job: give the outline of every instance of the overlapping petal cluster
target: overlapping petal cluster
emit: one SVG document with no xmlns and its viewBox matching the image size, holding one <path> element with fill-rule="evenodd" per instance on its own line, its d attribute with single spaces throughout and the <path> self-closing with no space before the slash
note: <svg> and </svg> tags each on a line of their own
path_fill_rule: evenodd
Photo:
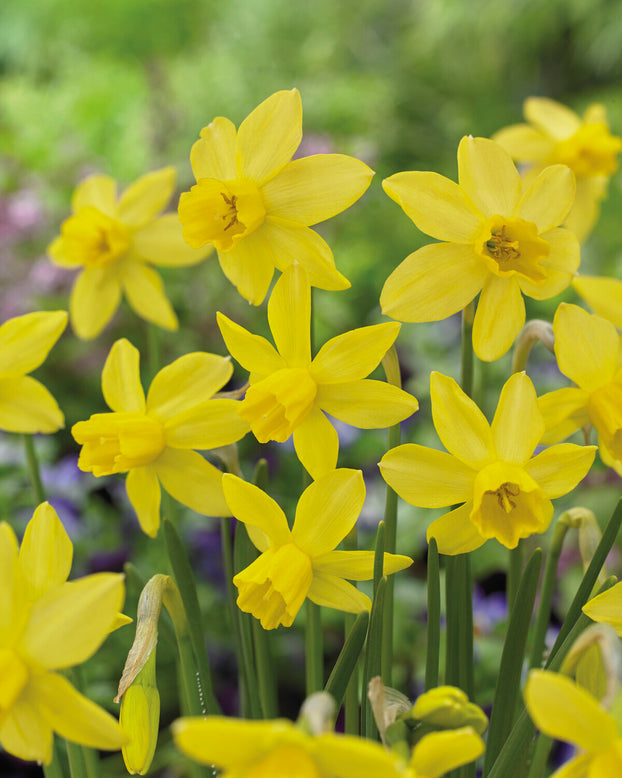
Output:
<svg viewBox="0 0 622 778">
<path fill-rule="evenodd" d="M 27 374 L 41 365 L 66 327 L 67 315 L 64 311 L 31 313 L 11 319 L 0 326 L 0 429 L 11 432 L 30 433 L 53 433 L 64 426 L 64 416 L 53 396 L 41 383 Z"/>
<path fill-rule="evenodd" d="M 303 465 L 314 479 L 336 468 L 339 444 L 337 432 L 325 413 L 354 426 L 365 429 L 390 426 L 410 416 L 418 407 L 417 399 L 389 383 L 366 378 L 379 363 L 398 335 L 400 325 L 392 322 L 356 329 L 329 340 L 312 360 L 310 340 L 311 291 L 306 273 L 297 263 L 286 270 L 276 283 L 268 304 L 268 318 L 276 349 L 265 338 L 252 334 L 219 312 L 218 323 L 228 349 L 235 359 L 250 372 L 250 386 L 239 408 L 240 415 L 247 420 L 258 441 L 262 443 L 272 440 L 284 442 L 292 435 L 296 452 Z"/>
<path fill-rule="evenodd" d="M 531 97 L 525 101 L 523 110 L 527 123 L 513 125 L 503 129 L 494 135 L 494 140 L 504 147 L 517 162 L 528 164 L 528 175 L 535 175 L 548 165 L 557 164 L 567 165 L 575 174 L 577 185 L 575 201 L 563 223 L 583 241 L 591 231 L 598 218 L 601 200 L 606 196 L 609 178 L 618 168 L 617 158 L 622 148 L 622 139 L 610 133 L 605 107 L 600 104 L 591 104 L 581 117 L 564 105 L 547 98 Z"/>
<path fill-rule="evenodd" d="M 114 718 L 78 692 L 60 671 L 82 663 L 95 653 L 113 626 L 124 599 L 123 575 L 102 572 L 67 583 L 72 561 L 72 544 L 54 510 L 48 503 L 42 503 L 36 510 L 28 525 L 20 548 L 13 531 L 6 522 L 0 523 L 0 705 L 0 743 L 5 750 L 23 759 L 49 763 L 52 757 L 54 731 L 72 741 L 96 748 L 119 750 L 127 739 Z"/>
<path fill-rule="evenodd" d="M 294 90 L 276 92 L 251 112 L 237 130 L 230 120 L 219 116 L 202 131 L 191 152 L 191 163 L 197 184 L 180 198 L 179 213 L 185 240 L 195 249 L 210 244 L 216 248 L 222 270 L 244 298 L 257 306 L 264 300 L 276 266 L 281 272 L 295 261 L 304 264 L 313 286 L 334 290 L 349 288 L 349 282 L 336 268 L 331 250 L 324 240 L 310 227 L 341 212 L 353 204 L 369 186 L 373 173 L 368 166 L 354 158 L 339 154 L 322 154 L 291 160 L 302 139 L 302 107 L 299 92 Z"/>
<path fill-rule="evenodd" d="M 137 315 L 166 329 L 177 329 L 177 318 L 165 294 L 161 277 L 152 266 L 179 267 L 195 264 L 205 258 L 210 249 L 193 250 L 183 240 L 181 227 L 176 213 L 160 214 L 172 196 L 177 174 L 172 166 L 142 176 L 117 197 L 117 183 L 108 176 L 96 175 L 86 178 L 75 190 L 72 201 L 73 214 L 61 225 L 61 234 L 48 246 L 48 254 L 54 263 L 68 269 L 81 268 L 73 286 L 70 298 L 71 325 L 79 338 L 94 339 L 110 321 L 118 307 L 123 294 Z"/>
<path fill-rule="evenodd" d="M 237 414 L 237 400 L 213 397 L 228 381 L 233 371 L 230 359 L 212 354 L 197 352 L 183 356 L 158 372 L 151 384 L 146 399 L 140 380 L 138 350 L 124 338 L 113 345 L 102 372 L 102 388 L 105 400 L 113 413 L 93 414 L 89 420 L 76 423 L 72 429 L 73 436 L 82 447 L 78 463 L 79 468 L 98 476 L 127 472 L 126 489 L 144 532 L 152 537 L 156 535 L 160 522 L 161 486 L 179 502 L 203 514 L 217 516 L 230 515 L 222 491 L 222 473 L 194 449 L 206 450 L 235 443 L 249 431 L 249 425 Z"/>
<path fill-rule="evenodd" d="M 396 174 L 383 181 L 383 187 L 422 231 L 443 242 L 425 246 L 407 257 L 386 280 L 380 299 L 383 313 L 404 322 L 420 322 L 441 320 L 461 310 L 481 292 L 473 325 L 473 347 L 478 357 L 487 361 L 495 360 L 507 352 L 525 322 L 524 294 L 540 301 L 555 296 L 569 285 L 581 261 L 578 240 L 569 230 L 559 227 L 573 202 L 575 189 L 574 174 L 563 164 L 546 167 L 525 189 L 509 154 L 492 140 L 464 137 L 458 148 L 459 184 L 433 172 L 405 172 Z"/>
<path fill-rule="evenodd" d="M 371 603 L 367 596 L 345 580 L 370 580 L 373 576 L 374 552 L 334 550 L 353 527 L 362 508 L 365 497 L 365 486 L 360 470 L 337 469 L 314 481 L 303 493 L 298 503 L 293 527 L 291 531 L 284 513 L 275 501 L 259 488 L 229 474 L 223 476 L 223 486 L 226 499 L 232 514 L 246 525 L 250 538 L 261 554 L 251 565 L 236 575 L 233 580 L 239 591 L 237 603 L 242 611 L 252 613 L 267 630 L 281 625 L 290 626 L 306 598 L 317 604 L 353 613 L 369 610 Z M 388 575 L 408 567 L 413 562 L 409 557 L 384 553 L 384 573 Z"/>
<path fill-rule="evenodd" d="M 553 391 L 542 396 L 539 400 L 540 409 L 544 416 L 547 429 L 545 440 L 550 443 L 562 440 L 580 428 L 590 424 L 596 428 L 602 460 L 622 475 L 622 341 L 613 323 L 596 315 L 591 315 L 576 305 L 561 303 L 554 316 L 555 352 L 560 371 L 574 382 L 576 386 Z"/>
<path fill-rule="evenodd" d="M 523 373 L 514 374 L 503 387 L 493 421 L 490 425 L 476 404 L 464 394 L 453 379 L 433 371 L 431 378 L 432 415 L 436 430 L 448 453 L 413 444 L 399 446 L 387 452 L 380 464 L 382 475 L 389 485 L 410 504 L 432 508 L 464 503 L 429 525 L 427 536 L 436 538 L 440 552 L 447 554 L 465 553 L 479 547 L 489 538 L 495 538 L 508 548 L 514 548 L 520 539 L 546 530 L 553 515 L 551 500 L 571 491 L 587 473 L 594 459 L 595 447 L 559 444 L 532 456 L 545 430 L 532 381 Z"/>
</svg>

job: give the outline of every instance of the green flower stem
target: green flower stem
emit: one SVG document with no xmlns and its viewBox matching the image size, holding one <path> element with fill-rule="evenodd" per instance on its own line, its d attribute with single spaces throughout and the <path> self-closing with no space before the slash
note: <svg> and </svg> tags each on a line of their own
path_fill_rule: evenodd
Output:
<svg viewBox="0 0 622 778">
<path fill-rule="evenodd" d="M 383 577 L 385 541 L 385 524 L 383 520 L 378 525 L 375 542 L 373 577 L 373 591 L 375 597 L 380 580 Z M 386 587 L 385 589 L 385 607 L 386 605 Z M 384 646 L 384 630 L 383 632 L 383 648 Z"/>
<path fill-rule="evenodd" d="M 440 605 L 440 581 L 439 558 L 436 539 L 431 537 L 428 546 L 427 569 L 427 635 L 425 681 L 425 690 L 427 691 L 438 686 L 439 677 L 440 627 L 441 618 Z"/>
<path fill-rule="evenodd" d="M 360 732 L 359 683 L 359 666 L 357 662 L 351 672 L 345 693 L 344 710 L 344 725 L 345 733 L 358 736 Z M 358 618 L 355 614 L 346 613 L 344 621 L 345 639 L 343 653 L 357 622 Z M 344 550 L 358 550 L 358 534 L 356 523 L 344 540 Z M 336 664 L 327 683 L 331 683 L 331 679 L 336 670 Z M 326 690 L 330 691 L 327 684 Z"/>
<path fill-rule="evenodd" d="M 58 751 L 56 740 L 54 739 L 53 745 L 52 758 L 50 763 L 46 765 L 42 764 L 42 770 L 45 778 L 65 778 L 65 774 L 61 764 L 61 762 Z"/>
<path fill-rule="evenodd" d="M 194 575 L 188 557 L 177 530 L 169 520 L 163 520 L 164 534 L 166 547 L 174 578 L 178 588 L 184 607 L 197 669 L 197 680 L 200 685 L 206 708 L 210 714 L 216 715 L 221 713 L 220 707 L 214 695 L 208 658 L 202 626 L 203 622 L 198 600 Z"/>
<path fill-rule="evenodd" d="M 351 686 L 352 677 L 356 670 L 358 661 L 366 638 L 369 621 L 369 612 L 363 611 L 356 616 L 349 614 L 353 617 L 354 623 L 348 634 L 347 638 L 326 684 L 324 691 L 328 692 L 336 701 L 338 710 L 342 703 L 347 691 Z M 356 703 L 357 724 L 356 731 L 358 735 L 358 697 Z"/>
<path fill-rule="evenodd" d="M 94 749 L 81 745 L 82 757 L 87 778 L 100 778 L 101 774 L 101 763 L 97 753 Z M 79 692 L 84 693 L 85 685 L 84 678 L 81 665 L 66 670 L 66 675 L 73 685 Z"/>
<path fill-rule="evenodd" d="M 462 688 L 469 696 L 473 696 L 473 627 L 472 604 L 472 587 L 470 562 L 466 554 L 445 557 L 446 563 L 446 652 L 445 683 Z"/>
<path fill-rule="evenodd" d="M 445 589 L 446 611 L 446 623 L 445 638 L 446 642 L 445 663 L 445 684 L 456 686 L 460 685 L 458 666 L 460 646 L 459 641 L 460 629 L 459 625 L 460 615 L 460 593 L 456 557 L 452 556 L 445 556 Z"/>
<path fill-rule="evenodd" d="M 392 685 L 393 653 L 394 601 L 394 577 L 390 576 L 387 585 L 385 595 L 385 607 L 383 617 L 382 679 L 386 685 Z M 387 553 L 395 553 L 396 547 L 398 494 L 387 484 L 384 520 L 385 527 L 384 536 L 384 548 Z M 388 438 L 388 450 L 400 445 L 401 433 L 400 424 L 389 427 Z"/>
<path fill-rule="evenodd" d="M 306 613 L 305 636 L 306 671 L 306 695 L 309 696 L 313 693 L 319 691 L 323 688 L 323 652 L 321 618 L 320 607 L 307 598 L 305 603 Z"/>
<path fill-rule="evenodd" d="M 27 461 L 28 472 L 37 505 L 45 502 L 46 498 L 40 475 L 40 470 L 35 448 L 33 435 L 28 434 L 24 434 L 23 437 Z"/>
<path fill-rule="evenodd" d="M 528 359 L 531 349 L 537 341 L 541 341 L 550 352 L 554 354 L 554 335 L 552 325 L 548 322 L 541 320 L 534 319 L 527 322 L 522 329 L 515 342 L 512 360 L 512 373 L 520 372 L 526 369 Z"/>
<path fill-rule="evenodd" d="M 474 356 L 472 344 L 472 332 L 475 313 L 475 302 L 473 301 L 463 309 L 462 316 L 462 350 L 461 373 L 461 389 L 470 397 L 472 397 L 473 389 Z"/>
<path fill-rule="evenodd" d="M 526 565 L 517 593 L 515 602 L 509 621 L 500 664 L 490 720 L 484 765 L 483 776 L 487 776 L 491 769 L 511 731 L 517 705 L 520 699 L 519 691 L 521 671 L 524 659 L 524 652 L 538 586 L 543 551 L 536 549 L 532 554 Z"/>
<path fill-rule="evenodd" d="M 369 702 L 367 694 L 370 680 L 376 676 L 380 675 L 381 667 L 382 637 L 382 615 L 384 607 L 384 600 L 386 589 L 387 576 L 383 576 L 379 582 L 374 597 L 371 612 L 367 643 L 361 700 L 361 723 L 362 735 L 370 739 L 377 739 L 378 734 L 374 719 L 372 707 Z"/>
<path fill-rule="evenodd" d="M 553 744 L 554 740 L 546 735 L 540 734 L 536 743 L 529 771 L 528 778 L 540 778 L 546 774 L 546 768 L 551 748 Z"/>
<path fill-rule="evenodd" d="M 510 615 L 515 601 L 521 577 L 522 561 L 522 545 L 520 541 L 517 546 L 509 551 L 508 560 L 509 560 L 506 585 L 506 594 L 508 613 Z"/>
<path fill-rule="evenodd" d="M 276 718 L 278 714 L 276 687 L 269 632 L 265 630 L 257 619 L 253 619 L 253 633 L 257 670 L 259 692 L 261 707 L 264 719 Z"/>
<path fill-rule="evenodd" d="M 71 778 L 87 778 L 86 768 L 82 749 L 81 745 L 69 741 L 65 741 L 69 766 L 69 771 Z"/>
</svg>

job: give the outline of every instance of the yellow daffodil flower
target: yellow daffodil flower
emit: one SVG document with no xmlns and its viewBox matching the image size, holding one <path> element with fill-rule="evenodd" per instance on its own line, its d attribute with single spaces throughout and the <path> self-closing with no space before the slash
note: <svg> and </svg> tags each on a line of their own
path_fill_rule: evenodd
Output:
<svg viewBox="0 0 622 778">
<path fill-rule="evenodd" d="M 601 458 L 622 476 L 622 341 L 613 324 L 597 315 L 590 315 L 578 306 L 562 303 L 558 308 L 554 317 L 555 353 L 560 371 L 574 382 L 577 386 L 558 390 L 543 395 L 538 401 L 547 426 L 546 442 L 554 442 L 564 439 L 581 427 L 591 424 L 597 429 Z"/>
<path fill-rule="evenodd" d="M 240 415 L 248 421 L 258 441 L 264 443 L 270 440 L 285 442 L 292 434 L 297 457 L 314 479 L 336 468 L 339 446 L 337 433 L 325 413 L 354 426 L 365 429 L 390 426 L 410 416 L 418 407 L 417 399 L 389 383 L 365 378 L 379 363 L 398 335 L 400 325 L 393 322 L 356 329 L 329 340 L 312 360 L 310 340 L 311 291 L 305 271 L 297 264 L 285 271 L 274 287 L 268 306 L 268 318 L 276 349 L 265 338 L 252 334 L 219 313 L 218 324 L 228 349 L 235 359 L 251 373 L 250 386 L 239 408 Z"/>
<path fill-rule="evenodd" d="M 136 315 L 171 331 L 178 327 L 176 316 L 165 294 L 161 277 L 152 266 L 181 267 L 195 264 L 203 259 L 210 251 L 191 249 L 183 239 L 181 227 L 176 213 L 159 214 L 173 195 L 176 178 L 175 168 L 167 167 L 141 177 L 117 197 L 116 182 L 108 176 L 96 175 L 86 178 L 75 190 L 72 200 L 73 214 L 61 225 L 61 234 L 48 246 L 48 254 L 54 263 L 67 269 L 82 268 L 73 286 L 70 298 L 71 325 L 79 338 L 94 339 L 110 321 L 117 309 L 123 293 Z"/>
<path fill-rule="evenodd" d="M 528 165 L 528 175 L 533 176 L 549 165 L 560 163 L 566 165 L 575 173 L 577 186 L 575 201 L 564 223 L 582 242 L 591 231 L 598 218 L 601 200 L 606 196 L 609 178 L 618 168 L 617 158 L 622 148 L 622 138 L 610 134 L 605 107 L 600 104 L 593 104 L 588 107 L 582 118 L 566 106 L 547 98 L 532 97 L 525 100 L 523 112 L 528 123 L 513 125 L 501 130 L 493 136 L 495 141 L 504 147 L 516 161 Z"/>
<path fill-rule="evenodd" d="M 52 395 L 41 383 L 26 374 L 42 364 L 51 349 L 66 328 L 67 314 L 63 311 L 37 312 L 19 316 L 9 320 L 0 326 L 0 429 L 11 432 L 28 433 L 53 433 L 64 426 L 64 416 Z"/>
<path fill-rule="evenodd" d="M 464 504 L 445 514 L 430 525 L 426 536 L 436 538 L 440 552 L 446 554 L 464 553 L 479 547 L 489 538 L 495 538 L 508 548 L 514 548 L 520 539 L 546 530 L 553 515 L 551 500 L 571 491 L 587 473 L 594 459 L 595 447 L 566 444 L 551 447 L 532 457 L 545 429 L 532 382 L 524 373 L 514 374 L 504 385 L 491 426 L 475 403 L 465 395 L 453 379 L 433 371 L 431 377 L 432 416 L 437 432 L 448 453 L 413 444 L 399 446 L 387 452 L 380 464 L 382 475 L 389 485 L 410 504 L 422 507 L 437 508 L 459 503 Z"/>
<path fill-rule="evenodd" d="M 94 654 L 106 637 L 122 605 L 124 597 L 123 575 L 102 572 L 67 583 L 72 560 L 72 544 L 54 510 L 47 502 L 37 508 L 27 527 L 21 547 L 7 522 L 0 523 L 0 720 L 0 743 L 5 750 L 23 759 L 49 763 L 52 757 L 53 731 L 72 741 L 96 748 L 119 750 L 127 739 L 114 718 L 78 692 L 59 671 L 82 663 Z"/>
<path fill-rule="evenodd" d="M 124 338 L 113 345 L 102 372 L 102 388 L 105 400 L 113 413 L 93 414 L 88 421 L 79 422 L 72 427 L 72 435 L 82 447 L 78 463 L 79 468 L 98 476 L 127 472 L 126 489 L 144 532 L 154 538 L 160 523 L 160 485 L 179 502 L 203 514 L 217 516 L 230 515 L 222 491 L 222 473 L 194 449 L 211 449 L 230 444 L 242 438 L 250 428 L 237 413 L 237 400 L 212 397 L 229 380 L 233 369 L 229 358 L 198 352 L 185 355 L 158 372 L 145 399 L 139 373 L 139 351 Z"/>
<path fill-rule="evenodd" d="M 577 275 L 574 279 L 572 285 L 575 290 L 589 305 L 596 313 L 614 323 L 618 328 L 622 328 L 622 280 L 615 278 Z"/>
<path fill-rule="evenodd" d="M 237 605 L 242 611 L 251 613 L 260 620 L 264 629 L 273 629 L 281 625 L 290 626 L 307 596 L 316 604 L 354 613 L 370 609 L 370 599 L 343 578 L 366 581 L 373 577 L 374 553 L 365 551 L 336 551 L 336 547 L 353 527 L 362 508 L 365 496 L 365 486 L 360 470 L 341 469 L 332 471 L 311 484 L 303 493 L 298 503 L 293 529 L 289 529 L 285 515 L 277 503 L 260 489 L 228 473 L 222 478 L 225 497 L 232 514 L 246 525 L 250 538 L 261 554 L 251 565 L 236 575 L 233 580 L 239 591 Z M 388 575 L 408 567 L 413 562 L 409 557 L 384 553 L 384 573 Z"/>
<path fill-rule="evenodd" d="M 526 707 L 537 728 L 550 737 L 572 743 L 581 748 L 581 753 L 558 769 L 550 778 L 611 778 L 622 775 L 622 737 L 614 717 L 606 711 L 591 694 L 568 677 L 547 671 L 531 670 L 524 691 Z"/>
<path fill-rule="evenodd" d="M 349 288 L 349 281 L 336 270 L 331 250 L 323 239 L 309 227 L 338 214 L 353 204 L 368 188 L 374 172 L 359 160 L 339 154 L 322 154 L 291 160 L 302 138 L 302 109 L 299 91 L 295 90 L 276 92 L 251 112 L 237 130 L 230 120 L 219 116 L 201 131 L 201 137 L 192 147 L 190 159 L 197 184 L 180 198 L 179 213 L 185 240 L 195 249 L 210 244 L 216 248 L 222 270 L 244 298 L 257 305 L 264 301 L 275 267 L 282 271 L 296 260 L 303 264 L 314 286 L 335 290 Z"/>
<path fill-rule="evenodd" d="M 540 301 L 557 295 L 570 284 L 580 262 L 580 251 L 577 239 L 570 231 L 559 227 L 573 202 L 575 187 L 574 176 L 567 166 L 557 165 L 546 168 L 525 189 L 509 154 L 492 140 L 464 137 L 458 148 L 459 184 L 432 172 L 404 172 L 393 175 L 383 182 L 383 187 L 422 231 L 443 242 L 425 246 L 407 257 L 386 280 L 380 299 L 383 313 L 403 322 L 421 322 L 441 320 L 461 310 L 481 292 L 474 320 L 473 347 L 478 357 L 486 361 L 495 360 L 507 352 L 525 322 L 524 294 Z"/>
</svg>

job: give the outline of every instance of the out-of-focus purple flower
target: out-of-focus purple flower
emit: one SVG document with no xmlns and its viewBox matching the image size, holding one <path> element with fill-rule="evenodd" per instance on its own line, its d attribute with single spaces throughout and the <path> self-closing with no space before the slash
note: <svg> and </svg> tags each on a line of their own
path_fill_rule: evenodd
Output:
<svg viewBox="0 0 622 778">
<path fill-rule="evenodd" d="M 476 635 L 487 635 L 491 633 L 496 625 L 508 618 L 507 605 L 505 593 L 500 591 L 494 591 L 490 593 L 485 593 L 481 588 L 476 586 L 473 591 L 473 619 L 474 631 Z"/>
</svg>

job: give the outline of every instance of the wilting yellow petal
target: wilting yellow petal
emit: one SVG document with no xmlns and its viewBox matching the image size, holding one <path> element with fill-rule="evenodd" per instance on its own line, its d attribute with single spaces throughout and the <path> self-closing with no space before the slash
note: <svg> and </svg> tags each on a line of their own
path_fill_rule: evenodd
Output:
<svg viewBox="0 0 622 778">
<path fill-rule="evenodd" d="M 116 341 L 110 350 L 102 371 L 102 389 L 104 398 L 111 409 L 116 412 L 132 412 L 145 413 L 145 397 L 140 378 L 139 366 L 140 356 L 139 352 L 127 339 L 123 338 Z"/>
<path fill-rule="evenodd" d="M 73 554 L 73 546 L 55 510 L 47 501 L 37 507 L 26 528 L 19 553 L 20 562 L 28 588 L 28 592 L 30 600 L 36 600 L 46 591 L 65 582 L 69 576 Z"/>
<path fill-rule="evenodd" d="M 126 188 L 119 200 L 118 207 L 118 217 L 125 224 L 134 227 L 142 226 L 154 217 L 166 206 L 174 191 L 176 179 L 176 171 L 174 167 L 169 166 L 142 176 Z"/>
</svg>

